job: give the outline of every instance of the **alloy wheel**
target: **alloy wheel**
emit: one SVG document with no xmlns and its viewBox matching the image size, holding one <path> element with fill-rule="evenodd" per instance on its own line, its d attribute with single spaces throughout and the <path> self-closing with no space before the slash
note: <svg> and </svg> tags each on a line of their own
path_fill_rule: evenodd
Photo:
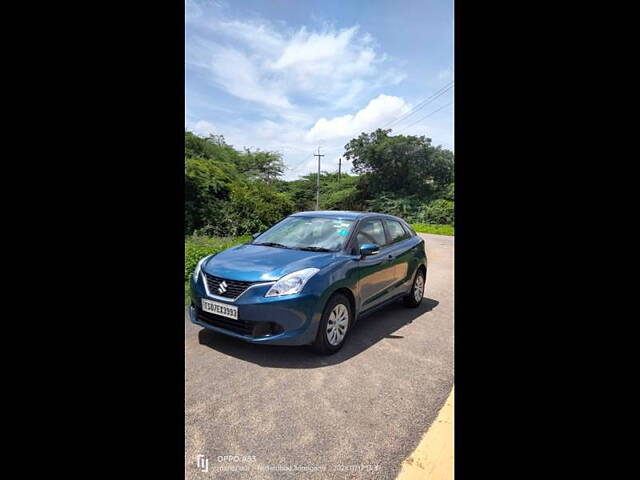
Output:
<svg viewBox="0 0 640 480">
<path fill-rule="evenodd" d="M 424 279 L 423 275 L 419 273 L 415 281 L 414 286 L 414 297 L 416 302 L 420 302 L 423 296 L 424 292 Z"/>
<path fill-rule="evenodd" d="M 339 345 L 345 337 L 347 331 L 349 319 L 349 309 L 344 305 L 338 302 L 334 307 L 329 316 L 327 323 L 327 341 L 333 346 Z"/>
</svg>

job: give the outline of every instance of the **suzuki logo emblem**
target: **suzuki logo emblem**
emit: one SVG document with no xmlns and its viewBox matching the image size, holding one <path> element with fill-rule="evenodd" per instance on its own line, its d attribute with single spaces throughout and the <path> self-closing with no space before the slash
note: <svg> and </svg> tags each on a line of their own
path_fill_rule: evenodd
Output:
<svg viewBox="0 0 640 480">
<path fill-rule="evenodd" d="M 222 281 L 218 288 L 219 293 L 224 294 L 227 290 L 228 285 L 227 285 L 225 281 Z"/>
</svg>

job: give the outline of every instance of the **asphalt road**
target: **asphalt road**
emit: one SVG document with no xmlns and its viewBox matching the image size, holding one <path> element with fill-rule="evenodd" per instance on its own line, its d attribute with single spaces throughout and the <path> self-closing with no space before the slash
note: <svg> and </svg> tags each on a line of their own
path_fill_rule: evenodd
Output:
<svg viewBox="0 0 640 480">
<path fill-rule="evenodd" d="M 186 475 L 188 479 L 215 478 L 395 478 L 403 461 L 415 448 L 449 395 L 453 382 L 453 237 L 421 234 L 425 238 L 429 265 L 425 297 L 419 308 L 410 310 L 397 301 L 357 323 L 341 352 L 329 357 L 318 356 L 304 347 L 281 347 L 249 344 L 204 330 L 185 319 L 185 395 Z M 208 461 L 208 472 L 202 472 L 205 457 Z M 201 468 L 197 466 L 198 455 L 203 455 Z M 225 456 L 238 456 L 232 459 L 218 459 Z"/>
</svg>

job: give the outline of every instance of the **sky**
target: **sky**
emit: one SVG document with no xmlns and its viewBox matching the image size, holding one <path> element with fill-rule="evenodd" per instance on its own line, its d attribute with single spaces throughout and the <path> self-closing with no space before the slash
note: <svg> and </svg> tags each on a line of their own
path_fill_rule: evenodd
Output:
<svg viewBox="0 0 640 480">
<path fill-rule="evenodd" d="M 426 135 L 436 145 L 453 150 L 453 0 L 368 0 L 322 0 L 185 0 L 185 128 L 200 135 L 223 135 L 227 143 L 240 150 L 246 148 L 281 152 L 286 166 L 285 179 L 294 179 L 317 170 L 317 157 L 312 156 L 320 149 L 323 171 L 336 172 L 346 143 L 363 132 L 389 127 L 393 134 Z M 350 172 L 350 163 L 343 159 L 343 171 Z"/>
</svg>

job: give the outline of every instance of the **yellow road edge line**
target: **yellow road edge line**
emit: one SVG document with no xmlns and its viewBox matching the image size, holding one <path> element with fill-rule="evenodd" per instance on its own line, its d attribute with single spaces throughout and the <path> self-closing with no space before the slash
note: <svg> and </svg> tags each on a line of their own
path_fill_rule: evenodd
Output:
<svg viewBox="0 0 640 480">
<path fill-rule="evenodd" d="M 440 480 L 453 480 L 454 455 L 453 434 L 453 415 L 454 393 L 453 388 L 430 428 L 425 433 L 413 453 L 403 461 L 401 469 L 395 480 L 415 480 L 419 479 Z"/>
</svg>

